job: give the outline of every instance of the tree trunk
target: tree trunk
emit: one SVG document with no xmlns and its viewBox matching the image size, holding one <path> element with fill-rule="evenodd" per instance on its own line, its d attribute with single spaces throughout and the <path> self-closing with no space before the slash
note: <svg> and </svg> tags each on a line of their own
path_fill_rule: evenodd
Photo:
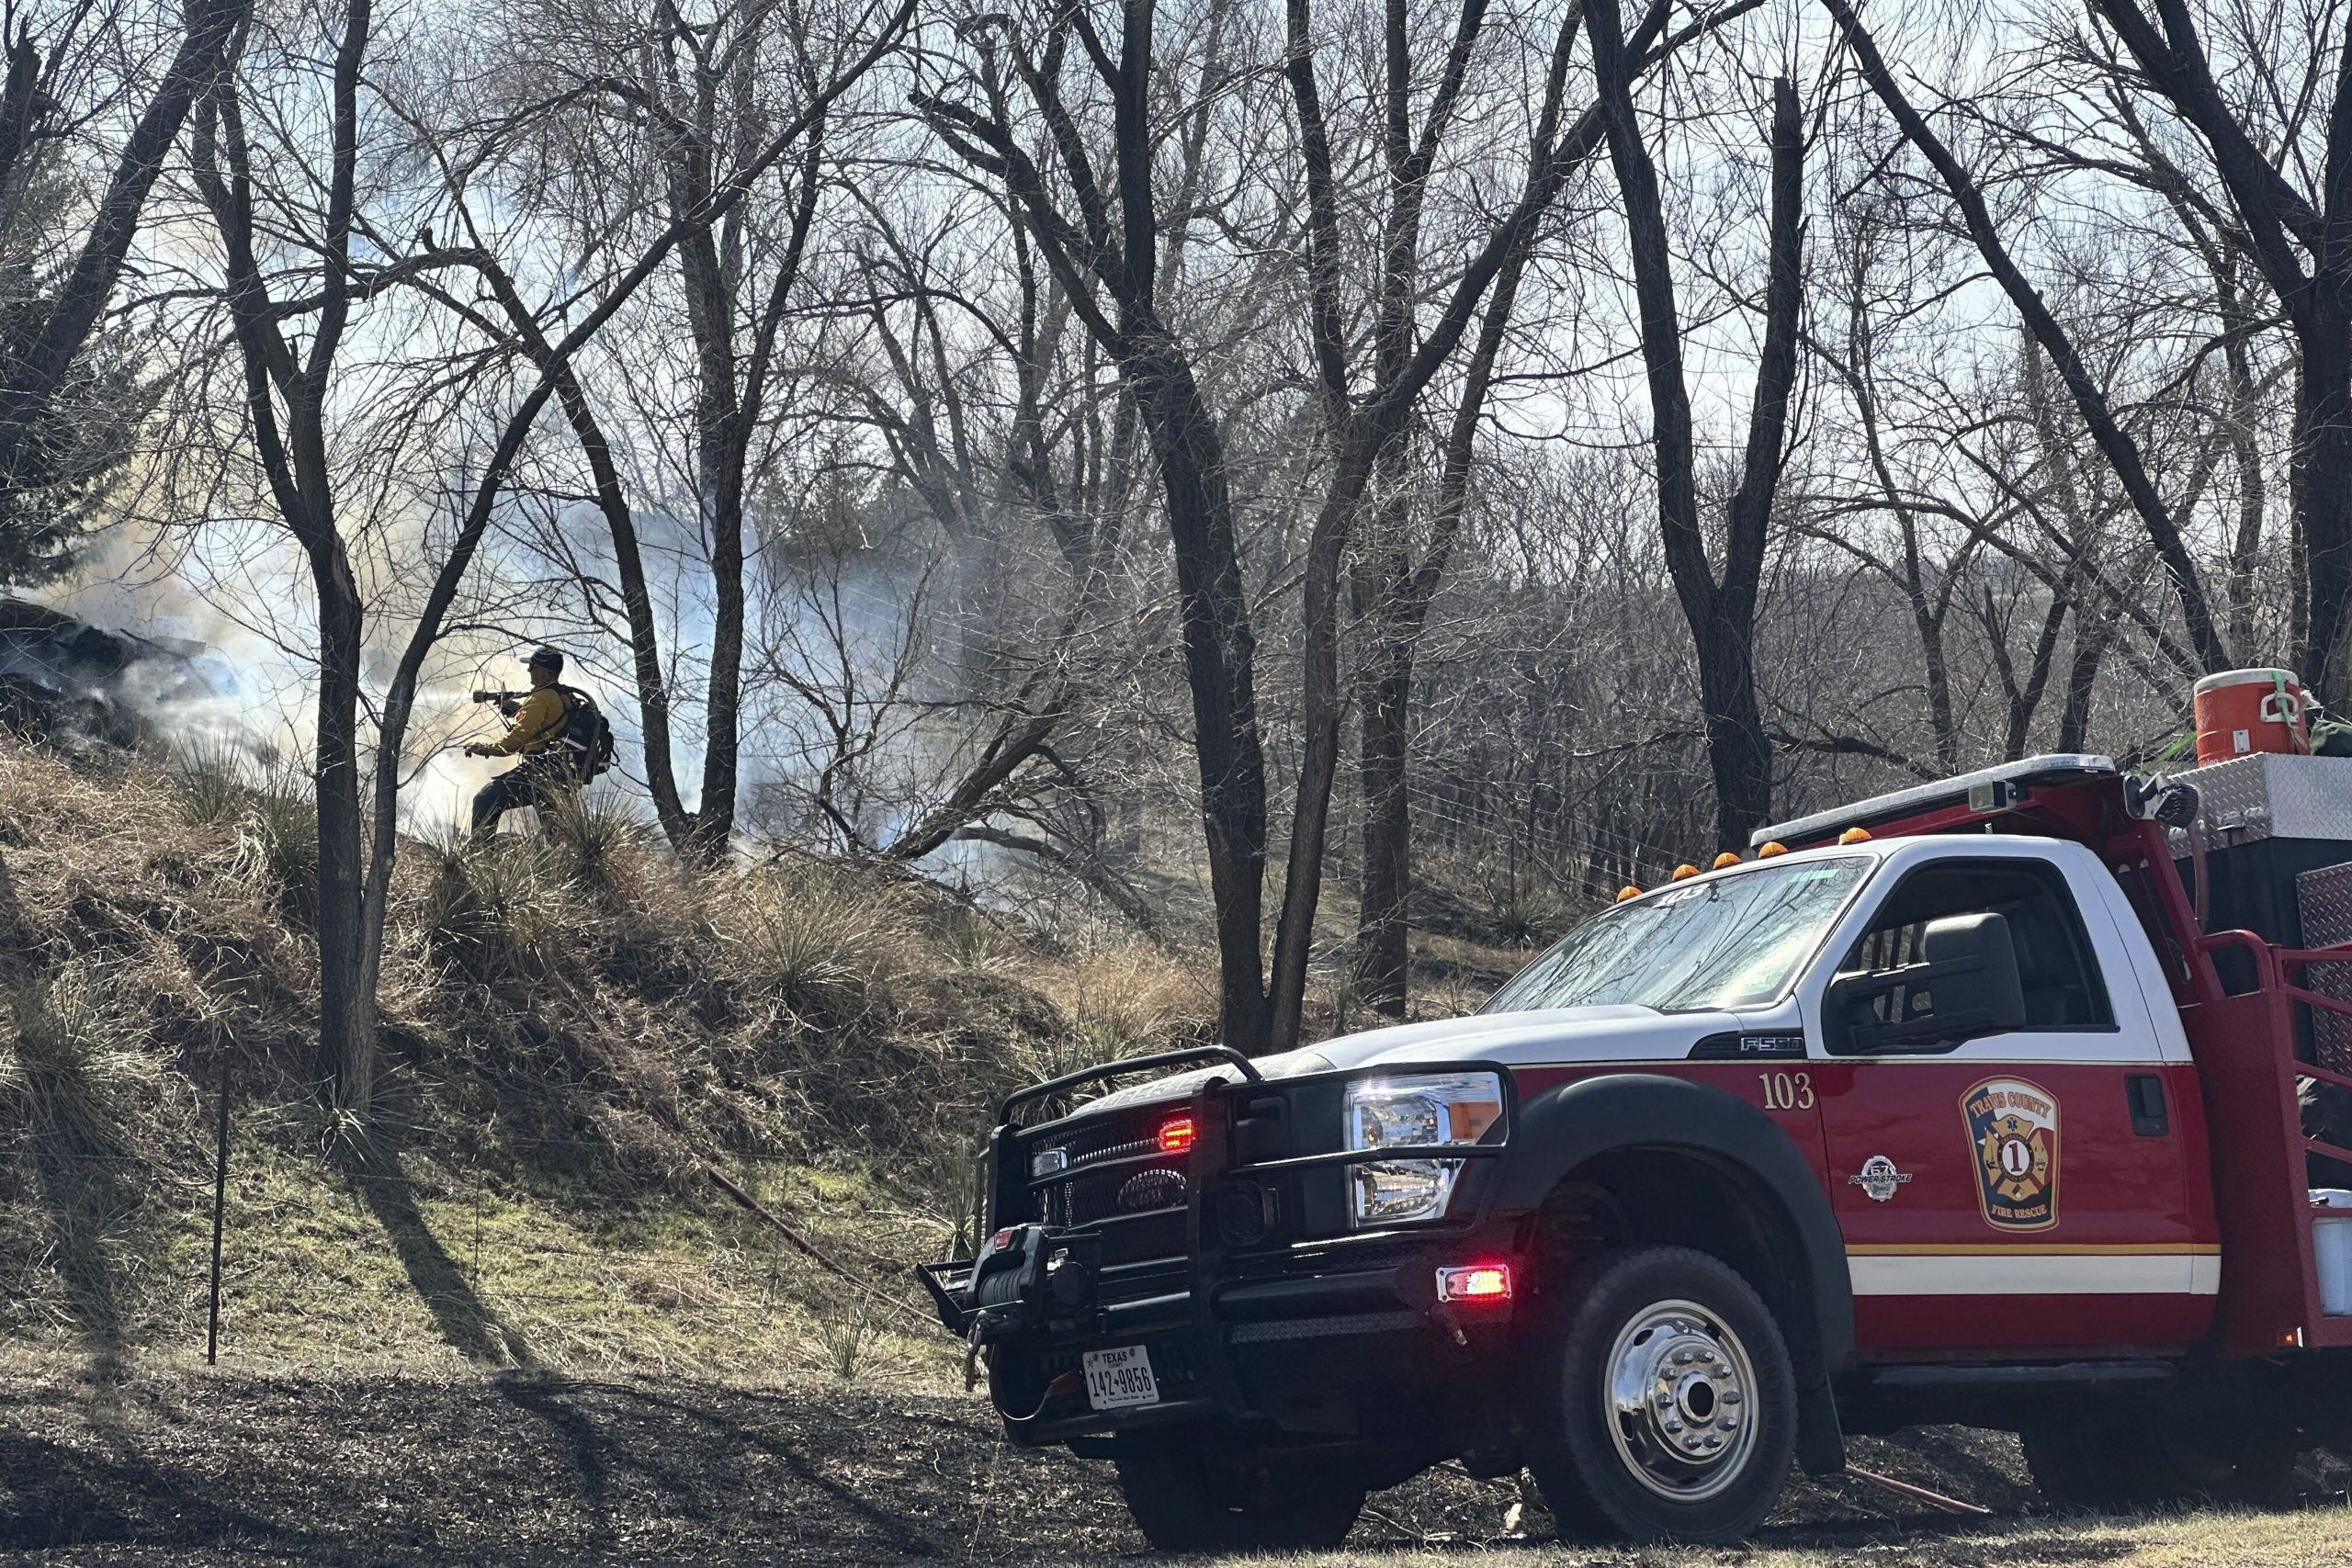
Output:
<svg viewBox="0 0 2352 1568">
<path fill-rule="evenodd" d="M 2243 658 L 2256 658 L 2256 572 L 2260 558 L 2267 496 L 2258 437 L 2263 414 L 2262 400 L 2245 339 L 2254 328 L 2254 315 L 2233 273 L 2221 265 L 2213 269 L 2225 340 L 2222 350 L 2230 391 L 2229 444 L 2237 483 L 2237 522 L 2228 558 L 2226 586 L 2230 646 Z"/>
<path fill-rule="evenodd" d="M 696 350 L 695 426 L 697 490 L 713 589 L 712 644 L 706 700 L 704 760 L 692 841 L 696 856 L 713 863 L 724 858 L 731 841 L 739 772 L 740 716 L 745 612 L 743 511 L 743 466 L 751 433 L 742 427 L 735 344 L 736 321 L 732 269 L 723 258 L 713 225 L 698 222 L 679 246 L 689 329 Z M 673 203 L 681 219 L 698 213 L 707 204 L 711 180 L 707 142 L 697 139 L 673 151 Z"/>
<path fill-rule="evenodd" d="M 2070 662 L 2055 749 L 2062 753 L 2080 753 L 2087 750 L 2098 668 L 2116 628 L 2113 616 L 2098 617 L 2078 612 L 2075 617 L 2075 646 Z"/>
<path fill-rule="evenodd" d="M 1247 1055 L 1265 1048 L 1270 1022 L 1263 976 L 1261 900 L 1266 852 L 1267 788 L 1254 701 L 1254 641 L 1247 590 L 1239 567 L 1222 439 L 1182 353 L 1153 325 L 1132 333 L 1136 347 L 1125 369 L 1159 461 L 1181 598 L 1181 625 L 1193 716 L 1201 804 L 1220 961 L 1221 1039 Z"/>
<path fill-rule="evenodd" d="M 1751 833 L 1770 820 L 1772 786 L 1770 743 L 1762 722 L 1755 691 L 1751 626 L 1719 623 L 1712 635 L 1702 641 L 1698 650 L 1699 681 L 1716 805 L 1716 830 L 1719 848 L 1745 849 Z"/>
<path fill-rule="evenodd" d="M 707 503 L 714 592 L 713 641 L 706 708 L 704 766 L 693 834 L 695 850 L 701 859 L 714 863 L 725 858 L 731 841 L 738 792 L 745 609 L 743 520 L 739 474 L 722 495 Z"/>
<path fill-rule="evenodd" d="M 1906 537 L 1906 571 L 1903 588 L 1921 647 L 1930 719 L 1939 765 L 1948 773 L 1957 770 L 1959 741 L 1952 700 L 1949 666 L 1941 638 L 1942 626 L 1921 581 L 1917 549 Z"/>
<path fill-rule="evenodd" d="M 1401 571 L 1376 577 L 1364 622 L 1372 629 L 1363 685 L 1359 774 L 1363 816 L 1363 866 L 1359 904 L 1357 977 L 1360 998 L 1376 1013 L 1399 1020 L 1406 1015 L 1408 998 L 1411 827 L 1408 787 L 1409 739 L 1414 643 L 1399 634 L 1396 613 L 1382 610 L 1408 587 Z"/>
<path fill-rule="evenodd" d="M 1415 661 L 1429 615 L 1460 536 L 1484 410 L 1535 236 L 1531 226 L 1504 259 L 1463 378 L 1463 389 L 1449 425 L 1427 549 L 1417 563 L 1399 546 L 1385 570 L 1369 572 L 1370 596 L 1359 614 L 1369 633 L 1360 755 L 1363 868 L 1359 896 L 1358 984 L 1366 1002 L 1383 1015 L 1402 1018 L 1408 1005 L 1412 824 L 1410 792 L 1410 734 Z"/>
<path fill-rule="evenodd" d="M 1349 419 L 1340 437 L 1340 462 L 1315 523 L 1303 571 L 1302 751 L 1282 908 L 1276 932 L 1268 997 L 1270 1049 L 1280 1051 L 1295 1046 L 1302 1021 L 1304 992 L 1321 883 L 1330 795 L 1339 773 L 1343 702 L 1339 657 L 1339 601 L 1342 559 L 1374 467 L 1392 433 L 1376 412 L 1368 411 Z"/>
<path fill-rule="evenodd" d="M 2331 300 L 2313 300 L 2309 329 L 2298 332 L 2301 362 L 2293 430 L 2294 459 L 2309 593 L 2308 619 L 2296 652 L 2298 672 L 2324 701 L 2342 700 L 2347 689 L 2344 663 L 2347 610 L 2352 610 L 2352 314 Z"/>
<path fill-rule="evenodd" d="M 2025 682 L 2013 688 L 2002 756 L 2004 761 L 2016 761 L 2027 755 L 2033 719 L 2045 694 L 2059 637 L 2070 611 L 2078 570 L 2071 561 L 2042 615 Z M 1988 614 L 1988 637 L 1994 635 Z"/>
<path fill-rule="evenodd" d="M 29 449 L 40 421 L 113 291 L 143 213 L 143 205 L 194 102 L 222 73 L 229 43 L 248 13 L 250 0 L 198 0 L 189 12 L 187 32 L 158 88 L 132 126 L 107 186 L 97 201 L 85 242 L 47 313 L 30 313 L 17 340 L 6 344 L 0 384 L 0 486 L 39 468 Z M 29 118 L 30 93 L 19 99 L 12 90 L 8 96 Z M 28 34 L 18 54 L 28 60 L 35 52 Z M 10 86 L 14 87 L 17 60 L 12 59 Z"/>
<path fill-rule="evenodd" d="M 17 163 L 30 159 L 36 133 L 48 107 L 40 88 L 43 62 L 42 51 L 28 26 L 15 32 L 13 37 L 0 36 L 0 43 L 6 46 L 6 70 L 0 77 L 0 197 L 9 192 Z"/>
<path fill-rule="evenodd" d="M 318 861 L 318 915 L 316 928 L 321 970 L 320 1072 L 334 1111 L 354 1123 L 365 1125 L 371 1114 L 376 1051 L 376 1016 L 371 956 L 363 913 L 365 866 L 358 737 L 362 646 L 361 604 L 347 564 L 339 547 L 312 555 L 313 579 L 319 603 L 320 658 L 316 748 Z"/>
<path fill-rule="evenodd" d="M 1782 465 L 1788 405 L 1795 377 L 1801 275 L 1802 132 L 1793 85 L 1776 80 L 1771 135 L 1772 201 L 1765 328 L 1739 484 L 1730 505 L 1722 578 L 1710 561 L 1699 515 L 1692 426 L 1667 231 L 1656 170 L 1639 130 L 1617 0 L 1588 0 L 1587 19 L 1611 162 L 1623 199 L 1651 409 L 1660 523 L 1668 569 L 1693 641 L 1721 845 L 1740 847 L 1770 815 L 1771 752 L 1754 689 L 1753 630 L 1770 511 Z"/>
<path fill-rule="evenodd" d="M 648 792 L 667 840 L 682 857 L 689 852 L 694 824 L 679 795 L 674 769 L 668 682 L 662 666 L 660 637 L 634 518 L 608 437 L 571 361 L 549 344 L 505 268 L 485 254 L 478 268 L 504 313 L 507 324 L 550 385 L 589 466 L 595 500 L 610 536 L 621 588 L 640 713 L 639 732 Z"/>
<path fill-rule="evenodd" d="M 555 383 L 567 417 L 590 467 L 599 509 L 606 523 L 620 583 L 639 707 L 639 734 L 647 786 L 659 821 L 673 851 L 684 856 L 692 848 L 695 819 L 684 809 L 676 781 L 668 684 L 662 662 L 660 637 L 634 518 L 605 434 L 573 371 L 564 367 Z"/>
<path fill-rule="evenodd" d="M 678 245 L 688 326 L 696 352 L 695 424 L 697 487 L 713 582 L 713 622 L 701 786 L 689 841 L 693 854 L 710 864 L 722 861 L 730 849 L 738 806 L 747 594 L 745 519 L 748 473 L 773 347 L 813 219 L 824 143 L 821 116 L 812 116 L 785 251 L 758 308 L 744 305 L 746 243 L 739 206 L 718 211 L 716 148 L 727 132 L 711 106 L 716 97 L 746 94 L 755 57 L 748 49 L 719 67 L 725 81 L 699 80 L 695 120 L 672 131 L 667 150 L 674 222 L 686 226 Z M 738 333 L 748 327 L 752 334 L 748 355 L 738 354 Z M 640 687 L 647 654 L 639 650 Z"/>
<path fill-rule="evenodd" d="M 229 311 L 238 341 L 252 442 L 282 521 L 310 564 L 317 600 L 319 674 L 315 767 L 321 1010 L 318 1065 L 333 1110 L 349 1124 L 364 1127 L 371 1115 L 376 1061 L 375 937 L 364 910 L 367 870 L 359 755 L 365 609 L 339 525 L 326 423 L 330 382 L 355 292 L 347 267 L 358 156 L 359 89 L 372 18 L 370 0 L 349 0 L 335 49 L 330 167 L 322 249 L 334 259 L 305 352 L 299 355 L 286 339 L 255 251 L 254 185 L 239 100 L 232 85 L 221 86 L 198 126 L 193 151 L 198 183 L 222 235 Z"/>
</svg>

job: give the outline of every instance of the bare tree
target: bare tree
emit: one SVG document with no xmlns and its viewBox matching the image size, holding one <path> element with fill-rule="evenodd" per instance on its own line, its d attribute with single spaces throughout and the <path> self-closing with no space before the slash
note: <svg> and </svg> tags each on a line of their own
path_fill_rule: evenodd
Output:
<svg viewBox="0 0 2352 1568">
<path fill-rule="evenodd" d="M 2208 670 L 2225 667 L 2230 658 L 2179 528 L 2149 476 L 2137 444 L 2114 416 L 2104 391 L 2077 351 L 2075 342 L 2015 261 L 1973 178 L 1912 106 L 1847 0 L 1823 0 L 1865 79 L 1913 145 L 1933 168 L 1960 210 L 1978 250 L 2035 339 L 2055 366 L 2102 455 L 2113 469 L 2166 568 L 2198 659 Z M 2352 547 L 2352 513 L 2346 513 L 2346 541 Z M 2352 558 L 2347 558 L 2346 586 L 2352 586 Z M 2347 476 L 2352 476 L 2352 446 L 2346 446 Z"/>
<path fill-rule="evenodd" d="M 1163 300 L 1156 116 L 1182 81 L 1157 61 L 1154 9 L 1131 4 L 1120 12 L 1115 49 L 1083 7 L 1053 13 L 1035 45 L 1003 17 L 977 18 L 970 97 L 925 93 L 916 99 L 940 136 L 970 165 L 1006 184 L 1038 249 L 1069 294 L 1078 316 L 1116 366 L 1153 445 L 1179 580 L 1206 842 L 1217 921 L 1224 1037 L 1245 1049 L 1283 1048 L 1295 1042 L 1323 873 L 1329 806 L 1339 766 L 1342 706 L 1339 611 L 1346 548 L 1424 390 L 1464 344 L 1506 263 L 1600 140 L 1598 114 L 1568 115 L 1565 96 L 1578 19 L 1573 11 L 1557 28 L 1514 199 L 1473 230 L 1439 284 L 1425 284 L 1421 229 L 1431 173 L 1453 127 L 1464 80 L 1487 35 L 1486 7 L 1465 5 L 1452 28 L 1415 129 L 1417 52 L 1405 11 L 1385 13 L 1375 235 L 1366 306 L 1352 314 L 1344 295 L 1342 200 L 1317 62 L 1321 43 L 1306 0 L 1286 7 L 1283 68 L 1291 91 L 1297 190 L 1304 196 L 1300 305 L 1324 440 L 1322 488 L 1300 566 L 1302 602 L 1301 756 L 1283 899 L 1268 965 L 1261 951 L 1269 803 L 1256 692 L 1256 637 L 1238 554 L 1240 536 L 1225 440 L 1194 358 Z M 1109 120 L 1108 173 L 1098 177 L 1090 105 L 1066 79 L 1071 51 L 1086 62 Z M 1045 129 L 1053 164 L 1041 165 L 1012 115 L 1016 90 Z M 1630 47 L 1645 66 L 1661 45 L 1666 9 L 1654 7 Z M 1360 366 L 1351 317 L 1369 324 Z"/>
<path fill-rule="evenodd" d="M 1359 549 L 1351 588 L 1365 646 L 1362 658 L 1359 773 L 1363 809 L 1363 864 L 1359 896 L 1357 980 L 1363 1001 L 1378 1012 L 1402 1018 L 1408 998 L 1413 839 L 1410 775 L 1416 663 L 1432 608 L 1460 539 L 1487 403 L 1536 232 L 1532 228 L 1505 261 L 1485 311 L 1445 434 L 1426 537 L 1409 546 L 1394 502 L 1381 529 Z"/>
<path fill-rule="evenodd" d="M 1083 7 L 1059 10 L 1046 23 L 1040 54 L 997 18 L 975 19 L 981 107 L 928 93 L 915 99 L 943 139 L 970 164 L 1007 186 L 1035 243 L 1083 323 L 1119 368 L 1158 460 L 1181 595 L 1184 654 L 1193 701 L 1202 813 L 1217 931 L 1223 1037 L 1241 1050 L 1262 1049 L 1272 1036 L 1262 975 L 1261 896 L 1266 850 L 1267 785 L 1255 687 L 1256 637 L 1240 563 L 1225 440 L 1192 362 L 1163 310 L 1151 112 L 1154 91 L 1166 92 L 1156 60 L 1153 8 L 1130 3 L 1121 14 L 1115 57 Z M 1080 48 L 1108 97 L 1113 127 L 1109 180 L 1101 179 L 1061 81 L 1071 46 Z M 1059 197 L 1010 119 L 1009 90 L 1018 87 L 1047 128 L 1068 193 Z"/>
<path fill-rule="evenodd" d="M 51 407 L 67 383 L 121 276 L 149 197 L 193 103 L 222 70 L 226 48 L 250 9 L 250 0 L 193 0 L 178 47 L 142 105 L 134 100 L 106 106 L 131 121 L 107 181 L 88 205 L 80 244 L 51 291 L 0 311 L 0 536 L 5 536 L 15 498 L 57 478 L 59 449 L 73 446 L 72 433 L 51 428 Z M 92 7 L 58 14 L 46 54 L 30 17 L 0 33 L 7 68 L 0 82 L 0 231 L 21 233 L 33 225 L 26 194 L 48 144 L 65 135 L 56 76 L 73 49 L 102 47 L 74 34 L 92 24 Z M 0 563 L 12 553 L 6 536 L 0 536 Z"/>
<path fill-rule="evenodd" d="M 610 278 L 600 298 L 542 353 L 521 355 L 539 374 L 499 412 L 496 437 L 458 502 L 454 528 L 431 554 L 429 581 L 381 697 L 364 690 L 363 664 L 369 642 L 367 600 L 354 565 L 331 442 L 338 376 L 357 305 L 415 277 L 480 265 L 479 249 L 437 246 L 426 224 L 413 253 L 381 261 L 415 213 L 362 213 L 363 106 L 374 17 L 371 0 L 352 0 L 331 22 L 332 62 L 324 88 L 330 132 L 321 190 L 258 181 L 244 86 L 232 77 L 216 85 L 200 113 L 194 146 L 198 183 L 221 235 L 224 292 L 242 366 L 247 430 L 277 513 L 308 563 L 316 597 L 318 690 L 314 744 L 320 843 L 321 1067 L 337 1110 L 361 1126 L 372 1116 L 377 1043 L 376 987 L 397 839 L 403 744 L 424 666 L 440 639 L 517 456 L 562 370 L 698 224 L 724 216 L 891 44 L 912 9 L 903 5 L 847 67 L 822 86 L 695 210 L 667 227 Z M 300 78 L 307 54 L 290 39 L 268 57 Z M 447 193 L 459 228 L 480 238 L 461 193 Z M 272 132 L 282 139 L 301 121 L 270 102 Z M 373 768 L 363 758 L 361 716 L 375 712 Z M 308 286 L 300 294 L 276 291 L 289 271 Z M 298 320 L 310 327 L 306 338 L 287 329 Z M 274 245 L 273 265 L 264 263 L 262 243 Z"/>
<path fill-rule="evenodd" d="M 955 627 L 942 651 L 958 683 L 955 697 L 933 703 L 931 739 L 943 762 L 916 811 L 878 852 L 901 863 L 922 860 L 958 839 L 993 842 L 1069 874 L 1144 926 L 1158 923 L 1102 857 L 1102 826 L 1069 724 L 1074 715 L 1102 719 L 1103 694 L 1123 689 L 1137 654 L 1137 625 L 1113 592 L 1137 500 L 1134 430 L 1089 338 L 1070 331 L 1070 303 L 997 191 L 927 214 L 899 187 L 859 190 L 867 225 L 854 277 L 866 355 L 839 378 L 851 395 L 846 418 L 874 433 L 938 531 L 938 554 L 955 562 L 956 581 L 939 582 L 926 617 Z M 946 735 L 937 722 L 951 708 L 973 728 Z M 1010 254 L 1010 274 L 974 264 Z"/>
<path fill-rule="evenodd" d="M 1660 189 L 1631 96 L 1631 76 L 1615 0 L 1588 0 L 1587 11 L 1612 164 L 1623 199 L 1650 396 L 1660 520 L 1668 567 L 1696 647 L 1702 703 L 1715 788 L 1718 842 L 1739 846 L 1770 811 L 1771 755 L 1755 690 L 1754 625 L 1773 499 L 1784 463 L 1789 406 L 1796 378 L 1801 268 L 1803 142 L 1795 88 L 1785 76 L 1774 80 L 1771 127 L 1771 210 L 1764 332 L 1738 488 L 1731 497 L 1721 575 L 1710 561 L 1701 518 L 1690 402 Z"/>
<path fill-rule="evenodd" d="M 2346 680 L 2346 637 L 2352 628 L 2352 243 L 2344 232 L 2352 193 L 2343 175 L 2352 165 L 2352 59 L 2340 17 L 2327 17 L 2335 38 L 2312 37 L 2313 69 L 2332 51 L 2338 57 L 2334 84 L 2312 83 L 2326 95 L 2327 112 L 2311 117 L 2320 145 L 2307 152 L 2290 134 L 2267 150 L 2258 143 L 2247 107 L 2232 104 L 2217 79 L 2199 22 L 2185 0 L 2160 0 L 2153 17 L 2134 0 L 2095 0 L 2091 10 L 2120 40 L 2138 70 L 2129 87 L 2151 94 L 2196 133 L 2230 201 L 2229 231 L 2260 272 L 2292 332 L 2298 369 L 2291 440 L 2291 500 L 2309 592 L 2307 623 L 2301 628 L 2296 662 L 2318 690 L 2332 694 Z M 2290 173 L 2312 170 L 2313 190 L 2298 189 Z"/>
</svg>

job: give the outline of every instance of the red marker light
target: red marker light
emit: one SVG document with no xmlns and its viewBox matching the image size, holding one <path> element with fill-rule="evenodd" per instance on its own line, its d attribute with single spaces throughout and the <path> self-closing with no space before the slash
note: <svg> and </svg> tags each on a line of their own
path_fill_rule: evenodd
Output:
<svg viewBox="0 0 2352 1568">
<path fill-rule="evenodd" d="M 1477 1302 L 1507 1301 L 1512 1294 L 1510 1270 L 1507 1265 L 1498 1263 L 1440 1269 L 1436 1277 L 1438 1299 L 1442 1302 L 1473 1301 Z"/>
<path fill-rule="evenodd" d="M 1161 1153 L 1175 1154 L 1187 1152 L 1196 1142 L 1196 1125 L 1192 1116 L 1177 1117 L 1162 1123 L 1158 1132 L 1158 1146 Z"/>
</svg>

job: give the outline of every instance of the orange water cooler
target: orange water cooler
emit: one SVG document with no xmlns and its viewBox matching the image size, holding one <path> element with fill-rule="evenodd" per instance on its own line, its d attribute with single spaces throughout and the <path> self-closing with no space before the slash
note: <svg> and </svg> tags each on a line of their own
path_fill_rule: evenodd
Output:
<svg viewBox="0 0 2352 1568">
<path fill-rule="evenodd" d="M 2216 672 L 2198 680 L 2193 689 L 2197 764 L 2201 767 L 2251 753 L 2307 753 L 2310 699 L 2292 671 L 2265 668 Z"/>
</svg>

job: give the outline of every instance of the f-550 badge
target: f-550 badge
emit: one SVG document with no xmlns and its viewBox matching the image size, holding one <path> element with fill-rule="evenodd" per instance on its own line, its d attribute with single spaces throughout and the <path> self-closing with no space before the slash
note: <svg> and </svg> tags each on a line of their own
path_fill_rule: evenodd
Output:
<svg viewBox="0 0 2352 1568">
<path fill-rule="evenodd" d="M 2045 1230 L 2058 1223 L 2059 1105 L 2055 1096 L 2030 1080 L 1994 1077 L 1976 1084 L 1963 1094 L 1961 1104 L 1967 1133 L 1975 1154 L 1981 1208 L 1984 1221 L 1999 1230 L 2018 1232 Z"/>
</svg>

